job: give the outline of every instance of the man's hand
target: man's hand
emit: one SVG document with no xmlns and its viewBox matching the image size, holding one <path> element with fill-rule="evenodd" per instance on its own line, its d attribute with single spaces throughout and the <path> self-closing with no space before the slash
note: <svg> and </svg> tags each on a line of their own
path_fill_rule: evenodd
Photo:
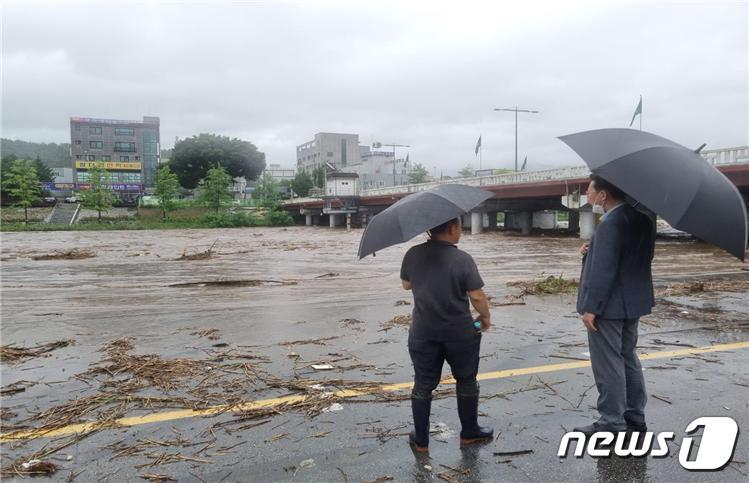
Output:
<svg viewBox="0 0 749 483">
<path fill-rule="evenodd" d="M 481 325 L 481 330 L 482 332 L 486 332 L 492 325 L 491 323 L 490 316 L 486 317 L 479 316 L 478 319 L 480 321 Z"/>
<path fill-rule="evenodd" d="M 411 287 L 411 282 L 406 280 L 401 279 L 403 289 L 407 290 L 411 290 L 412 286 Z"/>
<path fill-rule="evenodd" d="M 590 245 L 589 242 L 586 242 L 582 244 L 579 250 L 580 254 L 583 255 L 587 254 Z"/>
<path fill-rule="evenodd" d="M 597 330 L 596 322 L 595 321 L 596 315 L 592 313 L 587 313 L 583 314 L 582 319 L 583 323 L 588 330 L 592 332 L 596 332 Z"/>
</svg>

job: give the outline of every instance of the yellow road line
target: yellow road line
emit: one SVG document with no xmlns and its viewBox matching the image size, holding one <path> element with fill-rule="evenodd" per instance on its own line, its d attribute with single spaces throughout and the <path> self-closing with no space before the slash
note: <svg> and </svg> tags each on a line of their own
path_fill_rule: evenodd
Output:
<svg viewBox="0 0 749 483">
<path fill-rule="evenodd" d="M 302 403 L 307 399 L 307 395 L 290 395 L 282 397 L 253 401 L 232 405 L 220 405 L 198 410 L 188 409 L 153 413 L 145 415 L 121 418 L 111 423 L 103 424 L 99 422 L 74 424 L 48 431 L 31 430 L 0 434 L 0 442 L 48 437 L 53 437 L 84 433 L 99 429 L 137 426 L 145 424 L 163 422 L 196 417 L 212 416 L 225 412 L 240 412 L 282 406 L 288 404 Z M 553 364 L 480 373 L 477 380 L 489 380 L 583 368 L 590 366 L 590 361 L 576 361 L 565 363 Z M 736 349 L 749 349 L 749 341 L 740 342 L 643 354 L 638 357 L 642 360 L 664 359 L 695 354 L 730 351 Z M 385 385 L 373 390 L 341 390 L 333 393 L 333 397 L 346 398 L 407 390 L 412 387 L 412 381 Z M 440 382 L 444 384 L 454 384 L 455 380 L 448 378 Z"/>
</svg>

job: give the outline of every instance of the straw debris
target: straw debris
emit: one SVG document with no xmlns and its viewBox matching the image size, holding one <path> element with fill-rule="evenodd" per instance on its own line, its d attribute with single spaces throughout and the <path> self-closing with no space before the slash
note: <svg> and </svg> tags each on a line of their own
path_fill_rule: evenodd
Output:
<svg viewBox="0 0 749 483">
<path fill-rule="evenodd" d="M 48 353 L 60 348 L 66 347 L 75 343 L 74 339 L 67 339 L 47 343 L 29 347 L 19 347 L 13 344 L 0 346 L 0 362 L 13 363 L 21 362 L 27 359 L 43 356 Z"/>
</svg>

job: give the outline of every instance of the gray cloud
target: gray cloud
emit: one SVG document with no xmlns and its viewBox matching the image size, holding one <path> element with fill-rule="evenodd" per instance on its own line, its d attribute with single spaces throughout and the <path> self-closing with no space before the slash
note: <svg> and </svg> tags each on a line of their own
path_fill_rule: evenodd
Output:
<svg viewBox="0 0 749 483">
<path fill-rule="evenodd" d="M 162 144 L 169 147 L 175 138 L 210 131 L 254 141 L 270 161 L 293 166 L 296 147 L 320 131 L 357 132 L 363 144 L 376 141 L 410 144 L 411 159 L 450 174 L 469 162 L 479 165 L 472 151 L 477 137 L 482 133 L 484 167 L 510 167 L 514 154 L 514 119 L 511 113 L 492 113 L 492 107 L 522 106 L 541 110 L 540 115 L 520 115 L 519 154 L 535 169 L 580 162 L 555 136 L 586 129 L 627 125 L 641 93 L 644 99 L 643 128 L 690 146 L 720 147 L 749 144 L 749 56 L 747 3 L 566 3 L 562 2 L 472 3 L 279 3 L 166 4 L 120 3 L 29 4 L 5 2 L 2 8 L 2 136 L 38 141 L 69 141 L 69 116 L 136 118 L 154 114 L 162 118 Z"/>
</svg>

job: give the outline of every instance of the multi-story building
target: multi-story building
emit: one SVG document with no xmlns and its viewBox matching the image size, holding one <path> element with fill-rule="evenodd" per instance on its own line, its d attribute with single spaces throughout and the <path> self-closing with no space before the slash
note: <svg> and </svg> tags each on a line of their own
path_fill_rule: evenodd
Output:
<svg viewBox="0 0 749 483">
<path fill-rule="evenodd" d="M 297 146 L 297 170 L 311 171 L 319 166 L 326 166 L 332 170 L 353 172 L 359 174 L 358 185 L 361 189 L 366 189 L 408 184 L 410 167 L 406 159 L 400 158 L 394 159 L 394 153 L 387 151 L 372 151 L 369 146 L 359 146 L 359 134 L 317 133 L 312 141 Z"/>
<path fill-rule="evenodd" d="M 120 194 L 120 199 L 131 199 L 153 188 L 159 163 L 160 144 L 159 117 L 144 116 L 142 122 L 138 121 L 71 117 L 70 121 L 71 137 L 71 155 L 73 163 L 75 188 L 86 189 L 90 177 L 88 171 L 94 163 L 102 163 L 109 173 L 111 188 Z"/>
<path fill-rule="evenodd" d="M 319 166 L 323 166 L 328 162 L 340 169 L 344 169 L 350 165 L 359 163 L 359 139 L 358 134 L 324 133 L 316 133 L 313 140 L 297 146 L 297 170 L 312 170 Z"/>
<path fill-rule="evenodd" d="M 371 151 L 367 146 L 360 146 L 360 152 L 361 156 L 359 164 L 347 166 L 347 170 L 359 174 L 359 185 L 361 189 L 367 189 L 408 184 L 409 180 L 409 167 L 407 161 L 402 158 L 394 159 L 394 152 L 382 151 Z"/>
</svg>

